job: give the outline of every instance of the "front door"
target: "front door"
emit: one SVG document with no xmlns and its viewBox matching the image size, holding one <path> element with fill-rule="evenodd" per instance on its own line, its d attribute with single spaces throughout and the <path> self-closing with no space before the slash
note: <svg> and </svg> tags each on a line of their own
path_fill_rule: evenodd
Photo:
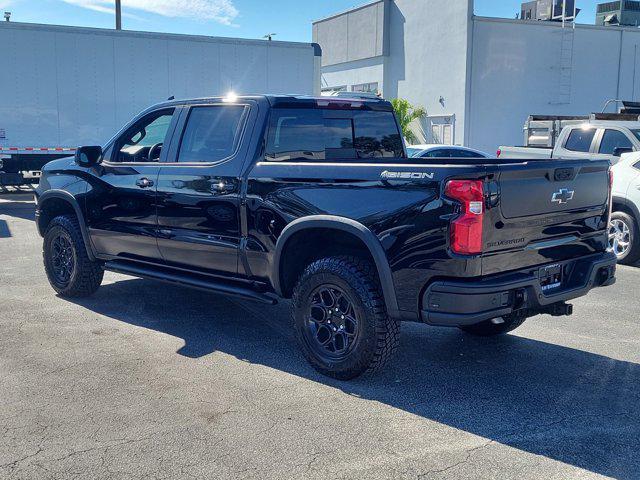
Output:
<svg viewBox="0 0 640 480">
<path fill-rule="evenodd" d="M 153 261 L 161 261 L 161 257 L 157 244 L 157 231 L 156 191 L 161 157 L 165 156 L 163 149 L 165 139 L 170 138 L 170 133 L 176 121 L 175 109 L 171 108 L 153 112 L 136 121 L 106 149 L 104 161 L 93 169 L 88 180 L 90 185 L 86 196 L 89 232 L 94 247 L 100 255 L 134 260 Z"/>
<path fill-rule="evenodd" d="M 243 133 L 247 128 L 251 106 L 247 104 L 206 104 L 189 106 L 185 111 L 169 151 L 167 161 L 162 164 L 158 179 L 158 243 L 161 254 L 167 263 L 173 266 L 211 273 L 234 274 L 238 271 L 238 258 L 241 235 L 240 231 L 241 167 L 246 154 L 242 141 Z"/>
</svg>

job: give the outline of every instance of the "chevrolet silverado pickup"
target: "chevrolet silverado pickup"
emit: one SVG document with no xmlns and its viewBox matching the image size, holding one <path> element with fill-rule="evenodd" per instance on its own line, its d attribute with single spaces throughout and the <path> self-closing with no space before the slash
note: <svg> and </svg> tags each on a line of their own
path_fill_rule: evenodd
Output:
<svg viewBox="0 0 640 480">
<path fill-rule="evenodd" d="M 143 111 L 103 146 L 79 146 L 74 157 L 48 162 L 37 190 L 37 227 L 43 238 L 44 269 L 54 290 L 61 296 L 89 296 L 99 288 L 105 270 L 183 285 L 269 304 L 291 298 L 292 328 L 305 358 L 322 374 L 347 380 L 382 367 L 398 346 L 400 321 L 424 322 L 431 325 L 453 327 L 478 336 L 501 335 L 519 326 L 527 318 L 538 314 L 571 315 L 570 300 L 615 282 L 616 256 L 607 250 L 611 192 L 609 161 L 567 160 L 520 160 L 408 158 L 392 105 L 384 100 L 266 95 L 167 101 Z"/>
<path fill-rule="evenodd" d="M 601 113 L 588 116 L 546 116 L 534 115 L 530 116 L 524 126 L 525 146 L 520 147 L 502 146 L 498 147 L 497 156 L 501 159 L 530 159 L 534 158 L 557 159 L 587 159 L 608 160 L 615 165 L 623 154 L 640 150 L 640 117 L 636 114 L 609 114 Z"/>
</svg>

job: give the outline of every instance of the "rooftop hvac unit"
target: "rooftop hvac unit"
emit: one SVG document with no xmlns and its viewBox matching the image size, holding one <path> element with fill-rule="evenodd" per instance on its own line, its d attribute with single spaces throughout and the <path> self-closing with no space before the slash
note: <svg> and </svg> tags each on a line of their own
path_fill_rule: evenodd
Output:
<svg viewBox="0 0 640 480">
<path fill-rule="evenodd" d="M 577 15 L 577 11 L 576 7 L 575 0 L 553 0 L 553 4 L 552 19 L 558 21 L 573 21 Z"/>
<path fill-rule="evenodd" d="M 640 115 L 640 102 L 624 101 L 622 101 L 622 108 L 620 109 L 620 113 L 625 114 L 631 114 Z"/>
</svg>

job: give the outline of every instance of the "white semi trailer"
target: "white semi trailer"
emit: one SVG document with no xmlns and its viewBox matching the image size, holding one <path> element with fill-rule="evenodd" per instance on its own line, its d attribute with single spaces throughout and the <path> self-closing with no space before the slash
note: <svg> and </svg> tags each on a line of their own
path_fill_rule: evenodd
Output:
<svg viewBox="0 0 640 480">
<path fill-rule="evenodd" d="M 25 172 L 38 170 L 49 160 L 73 154 L 75 146 L 103 143 L 134 115 L 148 106 L 171 97 L 180 98 L 222 95 L 232 92 L 239 94 L 268 93 L 320 94 L 320 67 L 321 51 L 317 44 L 126 31 L 6 22 L 0 22 L 0 43 L 3 57 L 0 70 L 0 185 L 19 185 L 25 183 Z"/>
</svg>

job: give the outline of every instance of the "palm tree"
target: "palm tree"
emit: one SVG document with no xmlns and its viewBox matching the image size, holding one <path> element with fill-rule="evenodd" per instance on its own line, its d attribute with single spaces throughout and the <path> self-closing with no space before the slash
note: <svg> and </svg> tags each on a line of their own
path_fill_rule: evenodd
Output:
<svg viewBox="0 0 640 480">
<path fill-rule="evenodd" d="M 391 100 L 395 112 L 404 137 L 410 144 L 416 143 L 418 139 L 414 132 L 411 130 L 410 125 L 412 122 L 425 116 L 427 112 L 423 107 L 415 107 L 406 99 L 397 98 Z"/>
</svg>

